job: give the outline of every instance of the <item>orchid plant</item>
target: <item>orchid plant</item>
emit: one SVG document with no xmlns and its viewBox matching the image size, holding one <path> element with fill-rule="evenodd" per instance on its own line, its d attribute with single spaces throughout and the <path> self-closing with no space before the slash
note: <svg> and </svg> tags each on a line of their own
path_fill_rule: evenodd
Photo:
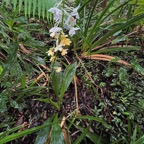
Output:
<svg viewBox="0 0 144 144">
<path fill-rule="evenodd" d="M 68 50 L 67 46 L 70 46 L 71 42 L 72 43 L 69 37 L 72 37 L 76 32 L 80 28 L 76 27 L 76 20 L 79 19 L 79 18 L 78 10 L 80 6 L 79 4 L 76 8 L 72 8 L 68 7 L 65 3 L 64 5 L 62 0 L 59 4 L 58 2 L 55 7 L 49 9 L 48 11 L 52 13 L 54 18 L 54 27 L 53 27 L 49 30 L 50 34 L 50 35 L 55 41 L 55 45 L 46 52 L 50 57 L 50 61 L 53 62 L 57 59 L 57 54 L 60 53 L 62 57 L 66 55 Z M 56 70 L 56 72 L 60 72 L 61 70 L 61 68 L 57 67 Z M 69 34 L 65 34 L 64 30 L 69 32 L 67 33 Z"/>
<path fill-rule="evenodd" d="M 73 79 L 76 71 L 77 65 L 77 63 L 69 64 L 65 69 L 63 73 L 62 70 L 60 63 L 58 62 L 59 58 L 59 56 L 63 56 L 64 58 L 68 51 L 68 47 L 72 42 L 70 39 L 76 32 L 80 28 L 76 27 L 76 22 L 79 17 L 78 10 L 80 6 L 79 5 L 75 8 L 71 8 L 64 4 L 64 1 L 59 2 L 61 3 L 56 4 L 56 6 L 48 10 L 53 14 L 54 20 L 54 27 L 53 27 L 49 30 L 50 36 L 54 41 L 55 42 L 53 47 L 52 47 L 46 52 L 50 58 L 50 60 L 52 64 L 51 74 L 50 77 L 52 81 L 52 87 L 58 99 L 57 100 L 59 101 L 55 102 L 48 98 L 46 99 L 38 99 L 39 101 L 48 102 L 49 102 L 59 110 L 60 110 L 60 107 L 63 101 L 63 96 Z M 61 86 L 60 84 L 61 82 Z"/>
</svg>

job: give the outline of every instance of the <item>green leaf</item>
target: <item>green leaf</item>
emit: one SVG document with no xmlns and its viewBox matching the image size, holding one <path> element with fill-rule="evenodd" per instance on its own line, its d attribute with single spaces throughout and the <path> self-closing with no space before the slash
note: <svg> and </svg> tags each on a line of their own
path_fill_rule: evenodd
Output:
<svg viewBox="0 0 144 144">
<path fill-rule="evenodd" d="M 55 67 L 61 67 L 61 65 L 56 61 L 55 61 L 53 66 L 52 75 L 52 86 L 56 96 L 58 97 L 60 93 L 62 78 L 62 72 L 56 72 Z"/>
<path fill-rule="evenodd" d="M 109 141 L 96 134 L 89 131 L 88 131 L 86 135 L 86 137 L 87 137 L 95 144 L 105 144 Z M 84 132 L 84 128 L 73 124 L 73 125 L 83 133 Z"/>
<path fill-rule="evenodd" d="M 116 28 L 106 34 L 96 42 L 92 45 L 92 49 L 93 48 L 105 41 L 105 40 L 117 32 L 126 28 L 140 20 L 144 18 L 144 14 L 140 14 L 142 15 L 139 15 L 130 20 L 124 24 L 123 24 Z"/>
<path fill-rule="evenodd" d="M 92 39 L 93 34 L 97 27 L 99 27 L 100 23 L 101 24 L 106 13 L 114 2 L 116 0 L 111 0 L 102 12 L 99 17 L 97 21 L 94 25 L 92 29 L 88 38 L 89 42 L 90 40 L 91 39 Z"/>
<path fill-rule="evenodd" d="M 46 99 L 39 98 L 35 100 L 37 100 L 42 101 L 40 102 L 50 103 L 54 106 L 59 110 L 59 105 L 55 102 L 50 99 L 46 98 Z"/>
<path fill-rule="evenodd" d="M 45 124 L 41 126 L 39 126 L 29 129 L 19 132 L 9 135 L 3 138 L 0 138 L 0 144 L 3 144 L 16 139 L 24 136 L 32 133 L 44 128 L 53 124 L 55 123 L 48 123 L 46 124 Z"/>
<path fill-rule="evenodd" d="M 0 140 L 5 137 L 11 133 L 12 133 L 22 128 L 24 126 L 21 125 L 16 127 L 15 127 L 11 129 L 9 129 L 5 131 L 0 133 Z"/>
<path fill-rule="evenodd" d="M 123 68 L 120 68 L 119 73 L 119 79 L 122 83 L 123 80 L 124 82 L 127 77 L 127 70 Z"/>
<path fill-rule="evenodd" d="M 101 49 L 102 50 L 97 50 L 91 53 L 92 54 L 106 53 L 108 52 L 111 53 L 122 51 L 125 52 L 130 51 L 134 51 L 139 50 L 142 48 L 140 46 L 136 46 L 122 47 L 116 47 L 118 46 L 111 48 L 112 47 Z"/>
<path fill-rule="evenodd" d="M 77 63 L 76 61 L 75 63 L 68 66 L 67 67 L 64 72 L 63 77 L 62 83 L 61 84 L 60 99 L 62 101 L 63 96 L 65 92 L 69 86 L 73 79 L 76 71 Z"/>
<path fill-rule="evenodd" d="M 132 136 L 131 139 L 131 144 L 132 144 L 136 141 L 137 129 L 137 125 L 136 125 Z"/>
<path fill-rule="evenodd" d="M 26 87 L 26 75 L 22 75 L 21 80 L 21 87 L 24 88 Z"/>
<path fill-rule="evenodd" d="M 48 125 L 48 126 L 40 130 L 36 138 L 35 143 L 36 144 L 44 144 L 47 140 L 48 136 L 50 132 L 51 125 Z M 48 124 L 52 122 L 52 118 L 54 117 L 50 117 L 45 123 L 46 124 Z"/>
<path fill-rule="evenodd" d="M 11 107 L 18 109 L 19 108 L 19 104 L 15 101 L 11 99 L 10 102 Z"/>
<path fill-rule="evenodd" d="M 144 134 L 142 137 L 137 140 L 134 144 L 144 144 Z"/>
<path fill-rule="evenodd" d="M 2 66 L 0 66 L 0 74 L 1 74 L 3 70 Z"/>
<path fill-rule="evenodd" d="M 80 116 L 76 118 L 81 119 L 86 119 L 93 120 L 97 122 L 101 123 L 107 128 L 111 127 L 103 120 L 103 119 L 91 116 Z"/>
<path fill-rule="evenodd" d="M 142 75 L 144 75 L 144 68 L 142 68 L 139 64 L 134 62 L 135 63 L 131 63 L 132 68 Z"/>
<path fill-rule="evenodd" d="M 65 144 L 64 138 L 61 127 L 60 128 L 60 124 L 58 120 L 58 116 L 56 115 L 54 119 L 54 123 L 56 123 L 52 125 L 51 135 L 50 144 Z"/>
<path fill-rule="evenodd" d="M 6 101 L 6 97 L 3 97 L 1 94 L 0 97 L 0 112 L 2 113 L 6 111 L 7 110 Z"/>
<path fill-rule="evenodd" d="M 78 138 L 74 143 L 75 144 L 80 144 L 81 142 L 85 137 L 89 130 L 89 125 Z"/>
</svg>

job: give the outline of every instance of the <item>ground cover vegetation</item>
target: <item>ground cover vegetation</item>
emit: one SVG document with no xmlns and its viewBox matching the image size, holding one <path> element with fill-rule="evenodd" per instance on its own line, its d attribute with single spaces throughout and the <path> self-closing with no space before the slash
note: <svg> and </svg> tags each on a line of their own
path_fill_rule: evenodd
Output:
<svg viewBox="0 0 144 144">
<path fill-rule="evenodd" d="M 8 143 L 9 144 L 78 144 L 82 143 L 91 144 L 144 144 L 144 45 L 144 0 L 51 0 L 1 0 L 0 3 L 0 144 Z"/>
</svg>

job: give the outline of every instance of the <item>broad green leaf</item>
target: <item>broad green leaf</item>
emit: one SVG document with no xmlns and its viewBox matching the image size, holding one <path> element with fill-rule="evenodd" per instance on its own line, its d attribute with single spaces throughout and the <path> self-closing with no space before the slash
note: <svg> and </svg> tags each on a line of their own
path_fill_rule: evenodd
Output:
<svg viewBox="0 0 144 144">
<path fill-rule="evenodd" d="M 144 68 L 142 68 L 139 64 L 134 62 L 135 63 L 131 63 L 132 68 L 142 75 L 144 75 Z"/>
<path fill-rule="evenodd" d="M 24 88 L 26 87 L 26 75 L 22 75 L 21 80 L 21 87 Z"/>
<path fill-rule="evenodd" d="M 77 63 L 76 61 L 75 63 L 68 66 L 67 67 L 64 72 L 63 75 L 63 79 L 61 84 L 60 99 L 61 101 L 62 99 L 64 94 L 67 89 L 72 81 L 74 77 L 76 71 Z"/>
<path fill-rule="evenodd" d="M 48 125 L 48 126 L 40 130 L 36 138 L 35 143 L 36 144 L 44 144 L 47 140 L 48 136 L 50 132 L 51 125 Z M 52 118 L 54 117 L 50 117 L 45 123 L 46 124 L 47 122 L 47 124 L 52 122 Z"/>
<path fill-rule="evenodd" d="M 137 140 L 134 144 L 144 144 L 144 134 L 142 137 Z"/>
<path fill-rule="evenodd" d="M 3 70 L 2 66 L 0 66 L 0 74 L 1 74 Z"/>
<path fill-rule="evenodd" d="M 51 135 L 50 139 L 51 137 L 50 141 L 50 144 L 65 144 L 64 138 L 61 127 L 60 126 L 59 119 L 58 121 L 58 116 L 56 115 L 54 119 L 54 123 L 56 123 L 52 125 Z"/>
<path fill-rule="evenodd" d="M 3 97 L 3 95 L 0 95 L 0 113 L 2 113 L 6 111 L 7 110 L 6 101 L 6 97 Z"/>
<path fill-rule="evenodd" d="M 32 133 L 37 131 L 46 127 L 55 124 L 53 123 L 48 123 L 46 124 L 45 124 L 41 126 L 39 126 L 32 128 L 22 131 L 16 133 L 6 136 L 5 137 L 0 139 L 0 144 L 3 144 L 11 141 L 24 136 Z"/>
<path fill-rule="evenodd" d="M 10 102 L 11 107 L 18 109 L 19 108 L 19 104 L 15 101 L 11 99 Z"/>
<path fill-rule="evenodd" d="M 53 65 L 52 72 L 52 86 L 56 96 L 58 97 L 60 93 L 62 78 L 62 72 L 56 72 L 55 68 L 57 67 L 61 67 L 61 66 L 56 60 Z"/>
<path fill-rule="evenodd" d="M 109 128 L 109 126 L 103 119 L 92 116 L 80 116 L 76 118 L 80 119 L 84 119 L 93 120 L 97 122 L 101 123 L 107 128 Z"/>
</svg>

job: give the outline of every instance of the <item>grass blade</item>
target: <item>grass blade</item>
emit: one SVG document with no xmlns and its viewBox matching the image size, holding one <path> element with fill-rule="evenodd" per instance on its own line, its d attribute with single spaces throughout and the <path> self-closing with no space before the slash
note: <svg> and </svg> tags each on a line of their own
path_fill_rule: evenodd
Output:
<svg viewBox="0 0 144 144">
<path fill-rule="evenodd" d="M 105 41 L 105 40 L 117 32 L 126 28 L 131 25 L 144 18 L 144 14 L 140 15 L 139 15 L 130 20 L 124 24 L 122 24 L 122 25 L 118 27 L 106 34 L 100 39 L 92 45 L 92 49 L 93 48 Z"/>
<path fill-rule="evenodd" d="M 41 126 L 39 126 L 29 129 L 19 132 L 9 135 L 1 139 L 0 140 L 0 144 L 3 144 L 11 141 L 24 136 L 30 134 L 39 130 L 46 127 L 51 125 L 55 123 L 48 123 L 46 124 L 45 124 Z"/>
</svg>

